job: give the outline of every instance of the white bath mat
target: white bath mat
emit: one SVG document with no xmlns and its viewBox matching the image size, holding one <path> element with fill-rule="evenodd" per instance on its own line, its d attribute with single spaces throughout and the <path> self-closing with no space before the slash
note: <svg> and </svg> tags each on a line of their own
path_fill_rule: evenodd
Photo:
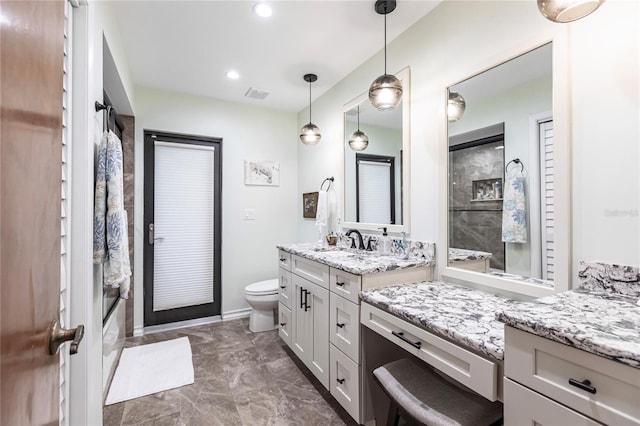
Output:
<svg viewBox="0 0 640 426">
<path fill-rule="evenodd" d="M 194 383 L 194 373 L 191 348 L 188 337 L 182 337 L 177 339 L 129 348 L 123 350 L 109 390 L 105 405 L 109 405 Z"/>
</svg>

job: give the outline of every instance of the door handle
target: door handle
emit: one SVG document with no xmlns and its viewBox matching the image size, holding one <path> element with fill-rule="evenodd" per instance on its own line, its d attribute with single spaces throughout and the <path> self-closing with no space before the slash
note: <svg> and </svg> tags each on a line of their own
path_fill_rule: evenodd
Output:
<svg viewBox="0 0 640 426">
<path fill-rule="evenodd" d="M 301 309 L 304 308 L 303 293 L 305 291 L 304 288 L 300 287 L 300 307 Z"/>
<path fill-rule="evenodd" d="M 151 245 L 153 245 L 155 241 L 154 236 L 154 224 L 152 223 L 151 222 L 148 226 L 148 243 Z"/>
<path fill-rule="evenodd" d="M 64 329 L 60 327 L 58 320 L 55 320 L 51 323 L 49 339 L 49 351 L 50 355 L 54 355 L 58 353 L 60 345 L 67 341 L 71 341 L 70 350 L 71 355 L 78 353 L 78 347 L 84 335 L 84 326 L 80 325 L 74 329 Z"/>
<path fill-rule="evenodd" d="M 304 290 L 305 292 L 305 302 L 304 300 L 305 306 L 305 312 L 310 309 L 310 307 L 308 303 L 308 296 L 310 293 L 310 291 Z"/>
</svg>

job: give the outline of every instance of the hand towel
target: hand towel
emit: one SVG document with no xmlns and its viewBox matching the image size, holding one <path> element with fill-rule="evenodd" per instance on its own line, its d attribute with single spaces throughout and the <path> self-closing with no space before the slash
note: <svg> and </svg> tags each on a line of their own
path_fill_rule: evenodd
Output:
<svg viewBox="0 0 640 426">
<path fill-rule="evenodd" d="M 120 140 L 113 132 L 109 131 L 104 133 L 98 148 L 96 178 L 94 216 L 94 253 L 93 260 L 95 264 L 103 264 L 103 282 L 105 286 L 119 288 L 121 297 L 127 300 L 129 291 L 131 271 L 130 266 L 128 242 L 128 220 L 124 205 L 123 164 L 122 146 Z"/>
<path fill-rule="evenodd" d="M 337 207 L 337 197 L 334 185 L 332 185 L 327 192 L 327 224 L 329 232 L 337 232 L 337 214 L 338 216 Z"/>
<path fill-rule="evenodd" d="M 526 208 L 525 179 L 522 169 L 515 167 L 507 174 L 505 180 L 503 205 L 502 228 L 502 241 L 506 243 L 527 243 L 527 237 Z"/>
<path fill-rule="evenodd" d="M 326 191 L 320 191 L 319 193 L 316 212 L 316 226 L 328 226 L 328 200 Z"/>
</svg>

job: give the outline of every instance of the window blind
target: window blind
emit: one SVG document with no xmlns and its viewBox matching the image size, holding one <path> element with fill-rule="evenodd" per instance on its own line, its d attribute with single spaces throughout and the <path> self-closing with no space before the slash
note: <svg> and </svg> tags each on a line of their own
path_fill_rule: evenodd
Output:
<svg viewBox="0 0 640 426">
<path fill-rule="evenodd" d="M 159 311 L 213 302 L 214 256 L 214 147 L 197 145 L 155 141 L 154 184 L 154 229 L 155 233 L 154 254 L 153 311 Z"/>
<path fill-rule="evenodd" d="M 360 160 L 358 165 L 359 207 L 359 222 L 366 223 L 374 223 L 387 224 L 391 223 L 391 199 L 389 195 L 391 191 L 390 185 L 391 179 L 391 165 L 387 163 Z"/>
</svg>

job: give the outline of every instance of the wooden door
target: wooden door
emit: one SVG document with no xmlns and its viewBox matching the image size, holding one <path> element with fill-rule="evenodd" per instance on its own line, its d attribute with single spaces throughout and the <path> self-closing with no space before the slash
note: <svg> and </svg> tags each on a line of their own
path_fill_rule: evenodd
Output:
<svg viewBox="0 0 640 426">
<path fill-rule="evenodd" d="M 293 328 L 292 329 L 292 349 L 301 360 L 307 365 L 309 361 L 309 355 L 312 345 L 312 340 L 313 326 L 307 302 L 309 297 L 308 292 L 310 282 L 293 274 L 292 275 L 292 280 L 294 295 L 292 309 Z"/>
<path fill-rule="evenodd" d="M 59 413 L 59 358 L 48 354 L 48 327 L 59 316 L 61 221 L 61 160 L 64 3 L 59 1 L 1 1 L 0 6 L 0 112 L 0 360 L 0 400 L 2 425 L 57 425 Z"/>
</svg>

